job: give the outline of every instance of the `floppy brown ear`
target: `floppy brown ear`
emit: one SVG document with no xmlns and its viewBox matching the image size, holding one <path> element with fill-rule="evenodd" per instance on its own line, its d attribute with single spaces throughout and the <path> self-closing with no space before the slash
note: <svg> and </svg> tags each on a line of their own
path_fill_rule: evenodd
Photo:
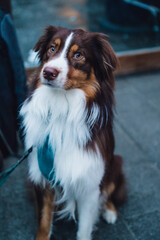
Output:
<svg viewBox="0 0 160 240">
<path fill-rule="evenodd" d="M 102 52 L 104 60 L 104 66 L 108 66 L 107 67 L 112 69 L 113 72 L 116 69 L 118 61 L 117 62 L 117 58 L 113 49 L 110 44 L 108 40 L 108 36 L 104 34 L 100 33 L 99 36 L 99 40 L 101 44 L 102 48 Z"/>
<path fill-rule="evenodd" d="M 96 57 L 98 60 L 97 66 L 99 69 L 99 75 L 100 75 L 102 80 L 107 80 L 110 84 L 113 88 L 114 87 L 114 83 L 113 72 L 116 68 L 118 63 L 117 58 L 113 49 L 110 44 L 108 40 L 108 36 L 104 34 L 100 33 L 95 33 L 94 41 L 96 45 Z"/>
<path fill-rule="evenodd" d="M 38 55 L 40 59 L 41 62 L 44 57 L 48 43 L 56 32 L 57 32 L 57 27 L 51 26 L 49 26 L 45 28 L 45 32 L 44 33 L 40 38 L 34 47 L 34 51 L 39 53 L 38 54 Z"/>
</svg>

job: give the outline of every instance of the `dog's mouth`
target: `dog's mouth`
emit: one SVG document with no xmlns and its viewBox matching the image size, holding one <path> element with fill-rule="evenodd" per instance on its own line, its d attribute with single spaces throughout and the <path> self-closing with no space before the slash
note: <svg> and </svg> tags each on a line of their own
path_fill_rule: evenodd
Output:
<svg viewBox="0 0 160 240">
<path fill-rule="evenodd" d="M 45 81 L 47 82 L 42 82 L 42 84 L 53 88 L 60 88 L 60 87 L 51 82 L 49 82 Z"/>
<path fill-rule="evenodd" d="M 42 82 L 42 84 L 53 88 L 57 88 L 60 87 L 56 84 L 54 83 L 56 82 L 49 81 L 49 82 L 45 80 L 45 81 Z"/>
<path fill-rule="evenodd" d="M 44 85 L 52 88 L 63 89 L 63 84 L 60 83 L 59 80 L 55 79 L 56 80 L 48 79 L 47 79 L 42 76 L 40 78 L 41 83 Z"/>
</svg>

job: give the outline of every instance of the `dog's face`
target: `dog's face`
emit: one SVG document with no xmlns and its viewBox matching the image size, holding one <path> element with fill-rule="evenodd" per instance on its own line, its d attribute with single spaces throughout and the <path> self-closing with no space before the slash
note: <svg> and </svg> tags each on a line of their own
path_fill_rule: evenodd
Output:
<svg viewBox="0 0 160 240">
<path fill-rule="evenodd" d="M 50 26 L 47 27 L 44 35 L 40 38 L 35 47 L 35 51 L 37 51 L 40 58 L 42 64 L 40 74 L 40 84 L 44 84 L 56 88 L 61 88 L 66 90 L 71 89 L 77 88 L 82 89 L 89 98 L 94 98 L 95 94 L 100 89 L 101 82 L 106 81 L 113 87 L 114 84 L 110 77 L 110 74 L 116 65 L 116 58 L 114 53 L 110 45 L 107 40 L 107 36 L 103 34 L 97 33 L 90 33 L 80 29 L 71 30 L 64 28 Z"/>
</svg>

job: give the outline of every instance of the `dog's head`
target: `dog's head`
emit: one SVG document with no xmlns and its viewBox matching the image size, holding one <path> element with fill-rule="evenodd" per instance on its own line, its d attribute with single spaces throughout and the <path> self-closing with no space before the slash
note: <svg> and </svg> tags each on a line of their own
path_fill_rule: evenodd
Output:
<svg viewBox="0 0 160 240">
<path fill-rule="evenodd" d="M 99 33 L 90 33 L 85 31 L 81 29 L 70 30 L 65 28 L 49 26 L 45 29 L 45 33 L 39 40 L 35 46 L 35 51 L 38 52 L 39 57 L 42 64 L 40 74 L 40 84 L 45 84 L 55 88 L 61 88 L 66 90 L 78 88 L 83 90 L 88 98 L 94 98 L 96 94 L 102 86 L 104 82 L 108 84 L 112 88 L 114 84 L 112 73 L 116 66 L 116 57 L 113 50 L 110 45 L 108 41 L 108 37 L 106 35 Z"/>
</svg>

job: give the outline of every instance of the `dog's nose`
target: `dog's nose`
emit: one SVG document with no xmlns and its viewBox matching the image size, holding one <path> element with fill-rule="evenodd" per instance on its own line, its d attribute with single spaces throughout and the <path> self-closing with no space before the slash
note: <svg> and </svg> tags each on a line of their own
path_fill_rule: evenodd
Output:
<svg viewBox="0 0 160 240">
<path fill-rule="evenodd" d="M 45 69 L 44 67 L 43 73 L 43 77 L 49 81 L 56 79 L 57 75 L 58 77 L 59 71 L 57 69 L 50 67 L 46 67 Z"/>
</svg>

